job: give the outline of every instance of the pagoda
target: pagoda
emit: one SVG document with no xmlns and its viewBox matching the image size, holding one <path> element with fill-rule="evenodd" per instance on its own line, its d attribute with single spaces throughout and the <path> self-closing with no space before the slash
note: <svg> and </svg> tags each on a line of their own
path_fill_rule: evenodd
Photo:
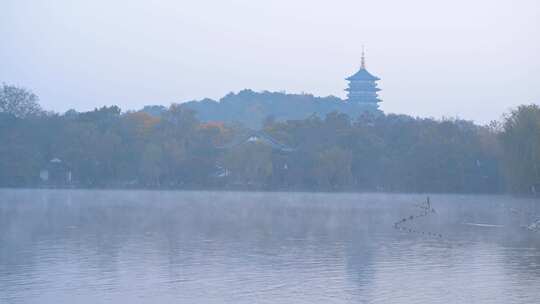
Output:
<svg viewBox="0 0 540 304">
<path fill-rule="evenodd" d="M 379 107 L 378 103 L 382 101 L 378 96 L 379 89 L 376 82 L 381 80 L 367 71 L 365 63 L 365 58 L 364 49 L 362 48 L 361 66 L 358 72 L 346 79 L 349 83 L 348 88 L 344 90 L 348 91 L 347 97 L 347 101 L 352 104 L 357 104 L 375 110 Z"/>
</svg>

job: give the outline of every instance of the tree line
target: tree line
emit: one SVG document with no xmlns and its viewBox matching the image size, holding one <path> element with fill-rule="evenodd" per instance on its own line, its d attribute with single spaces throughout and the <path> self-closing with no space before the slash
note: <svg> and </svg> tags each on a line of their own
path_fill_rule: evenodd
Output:
<svg viewBox="0 0 540 304">
<path fill-rule="evenodd" d="M 530 193 L 540 189 L 540 108 L 536 105 L 520 106 L 509 113 L 499 122 L 484 126 L 460 119 L 445 119 L 417 118 L 405 115 L 366 114 L 355 117 L 336 112 L 327 113 L 325 117 L 313 115 L 304 119 L 280 121 L 265 118 L 261 131 L 254 131 L 236 123 L 199 121 L 193 110 L 178 104 L 155 111 L 123 111 L 116 106 L 107 106 L 86 112 L 68 111 L 62 114 L 44 111 L 39 105 L 37 96 L 25 89 L 4 84 L 0 88 L 0 187 L 112 187 L 202 189 L 241 189 L 307 191 L 359 191 L 493 193 L 507 192 Z"/>
</svg>

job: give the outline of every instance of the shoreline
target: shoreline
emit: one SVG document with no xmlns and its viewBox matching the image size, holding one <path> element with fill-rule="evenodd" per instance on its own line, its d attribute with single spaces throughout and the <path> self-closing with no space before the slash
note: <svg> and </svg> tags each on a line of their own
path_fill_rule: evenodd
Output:
<svg viewBox="0 0 540 304">
<path fill-rule="evenodd" d="M 287 193 L 332 194 L 357 194 L 361 195 L 368 194 L 409 195 L 459 195 L 472 196 L 476 195 L 483 196 L 505 196 L 517 198 L 535 199 L 540 199 L 539 195 L 525 195 L 520 193 L 500 192 L 439 192 L 433 191 L 429 192 L 384 191 L 366 190 L 357 190 L 347 189 L 331 191 L 322 189 L 318 190 L 308 189 L 269 189 L 222 187 L 224 188 L 208 188 L 188 187 L 184 188 L 172 187 L 4 187 L 0 186 L 0 191 L 7 190 L 40 190 L 63 191 L 71 190 L 80 191 L 116 191 L 135 192 L 139 191 L 150 192 L 201 192 L 228 193 L 232 192 L 243 193 Z"/>
</svg>

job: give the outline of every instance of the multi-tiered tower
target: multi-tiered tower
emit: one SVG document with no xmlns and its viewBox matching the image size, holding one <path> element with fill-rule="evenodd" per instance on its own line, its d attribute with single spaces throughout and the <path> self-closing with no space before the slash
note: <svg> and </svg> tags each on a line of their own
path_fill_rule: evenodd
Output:
<svg viewBox="0 0 540 304">
<path fill-rule="evenodd" d="M 381 79 L 373 75 L 366 70 L 365 61 L 365 54 L 363 48 L 362 50 L 361 66 L 359 71 L 346 79 L 349 83 L 347 90 L 348 102 L 360 105 L 369 109 L 378 110 L 378 104 L 381 100 L 378 96 L 379 89 L 376 82 Z"/>
</svg>

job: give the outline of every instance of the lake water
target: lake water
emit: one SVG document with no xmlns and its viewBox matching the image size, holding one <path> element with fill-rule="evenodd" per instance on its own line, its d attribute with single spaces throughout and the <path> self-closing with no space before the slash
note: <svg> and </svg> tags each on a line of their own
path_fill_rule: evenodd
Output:
<svg viewBox="0 0 540 304">
<path fill-rule="evenodd" d="M 522 228 L 535 220 L 531 214 L 540 214 L 540 201 L 497 196 L 430 195 L 434 212 L 408 220 L 423 211 L 417 205 L 426 199 L 425 195 L 188 192 L 130 191 L 0 190 L 0 303 L 322 303 L 540 303 L 540 233 Z M 394 223 L 405 218 L 404 222 L 394 228 Z"/>
</svg>

